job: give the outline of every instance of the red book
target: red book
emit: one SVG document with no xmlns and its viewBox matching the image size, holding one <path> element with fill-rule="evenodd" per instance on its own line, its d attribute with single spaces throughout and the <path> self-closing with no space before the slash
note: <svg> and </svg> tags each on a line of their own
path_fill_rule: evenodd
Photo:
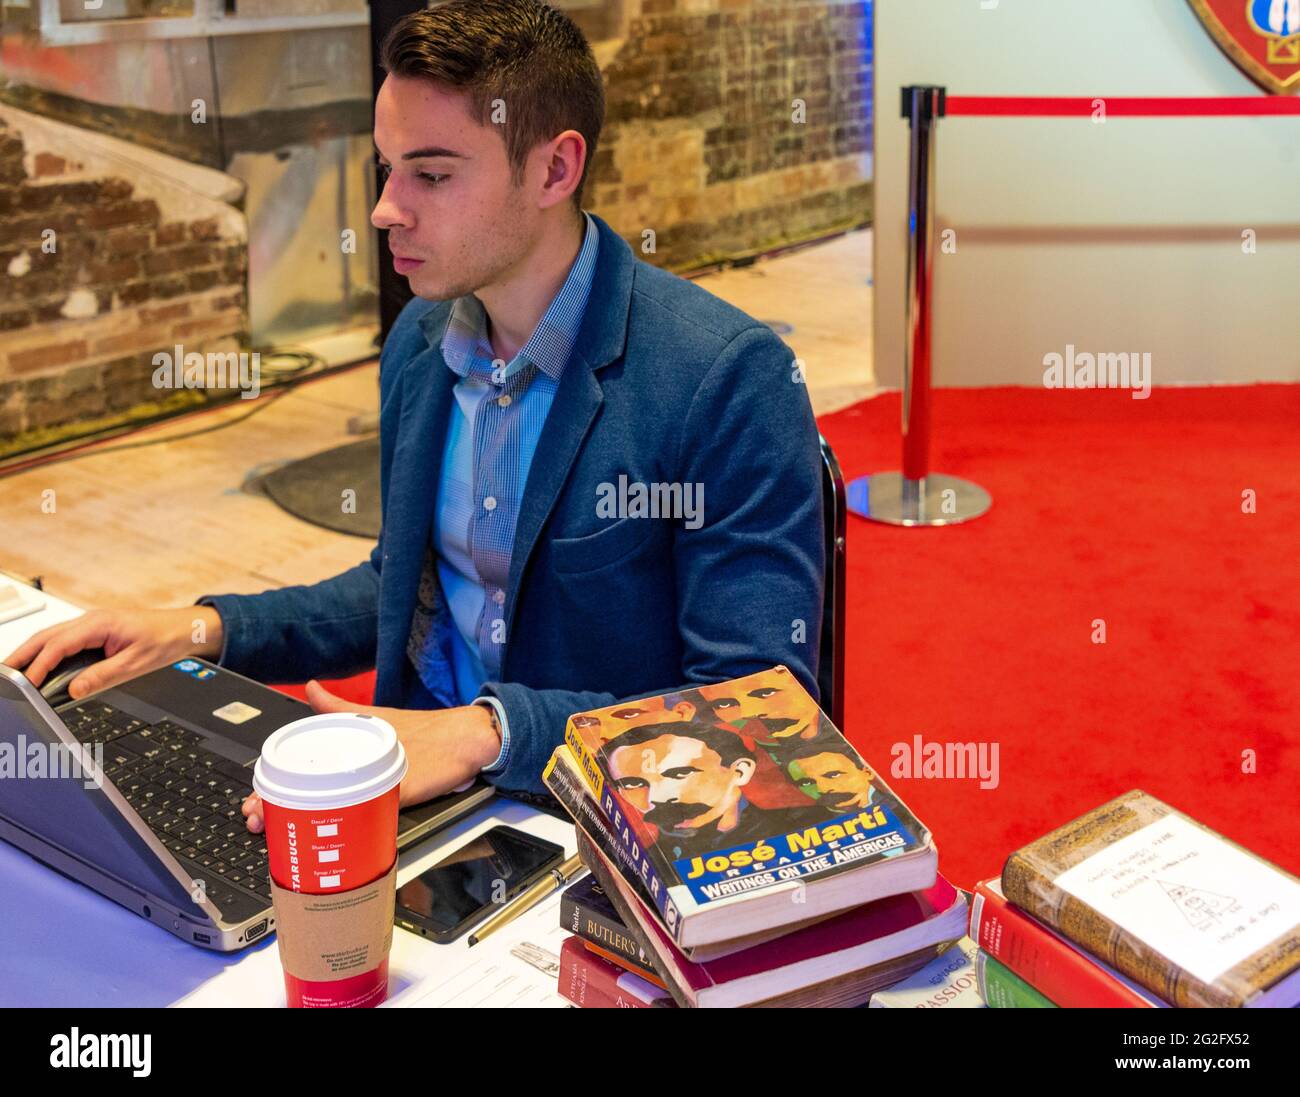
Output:
<svg viewBox="0 0 1300 1097">
<path fill-rule="evenodd" d="M 1133 984 L 1105 964 L 1083 951 L 1007 901 L 1001 890 L 1000 880 L 996 878 L 975 885 L 969 934 L 979 947 L 1061 1008 L 1147 1008 L 1168 1006 L 1148 991 Z"/>
<path fill-rule="evenodd" d="M 581 938 L 569 936 L 561 947 L 559 994 L 581 1008 L 641 1008 L 674 1007 L 675 1003 L 666 991 L 589 950 Z"/>
</svg>

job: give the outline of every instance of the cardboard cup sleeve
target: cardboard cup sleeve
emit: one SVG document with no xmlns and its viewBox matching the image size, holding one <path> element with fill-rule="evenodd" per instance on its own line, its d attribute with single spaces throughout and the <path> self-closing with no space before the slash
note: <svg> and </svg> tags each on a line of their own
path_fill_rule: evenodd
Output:
<svg viewBox="0 0 1300 1097">
<path fill-rule="evenodd" d="M 394 920 L 397 860 L 384 876 L 366 885 L 342 893 L 308 894 L 280 887 L 272 878 L 271 885 L 280 955 L 284 971 L 299 979 L 315 982 L 329 982 L 371 972 L 385 960 L 391 946 Z"/>
</svg>

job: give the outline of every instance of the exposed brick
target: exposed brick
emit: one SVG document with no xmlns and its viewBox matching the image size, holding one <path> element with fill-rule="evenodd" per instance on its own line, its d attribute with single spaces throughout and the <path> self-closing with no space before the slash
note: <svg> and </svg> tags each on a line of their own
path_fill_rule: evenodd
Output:
<svg viewBox="0 0 1300 1097">
<path fill-rule="evenodd" d="M 57 234 L 74 231 L 84 227 L 85 219 L 82 211 L 55 209 L 43 216 L 33 216 L 10 221 L 0 230 L 10 241 L 24 243 L 40 243 L 46 230 L 53 230 Z"/>
<path fill-rule="evenodd" d="M 221 278 L 220 272 L 211 269 L 191 272 L 187 276 L 187 287 L 190 292 L 202 292 L 217 285 Z"/>
<path fill-rule="evenodd" d="M 184 222 L 171 222 L 160 225 L 155 231 L 155 240 L 158 247 L 165 247 L 181 243 L 185 239 L 186 231 L 186 226 Z"/>
<path fill-rule="evenodd" d="M 94 417 L 103 413 L 103 394 L 96 389 L 83 392 L 71 397 L 46 400 L 33 400 L 29 398 L 27 404 L 27 429 L 50 427 Z"/>
<path fill-rule="evenodd" d="M 151 250 L 152 244 L 149 231 L 142 229 L 128 228 L 115 230 L 104 234 L 100 239 L 98 250 L 102 256 L 120 258 L 140 255 Z"/>
<path fill-rule="evenodd" d="M 101 184 L 95 181 L 78 181 L 63 183 L 49 183 L 23 188 L 24 206 L 30 212 L 55 206 L 70 207 L 90 205 L 99 202 L 102 197 Z"/>
<path fill-rule="evenodd" d="M 163 323 L 188 318 L 191 313 L 191 304 L 187 301 L 181 301 L 164 306 L 142 309 L 140 315 L 142 323 L 147 324 Z"/>
<path fill-rule="evenodd" d="M 37 153 L 34 159 L 34 170 L 37 178 L 62 174 L 67 170 L 67 161 L 63 158 L 48 152 L 42 151 Z"/>
<path fill-rule="evenodd" d="M 104 228 L 119 225 L 143 223 L 149 224 L 157 222 L 160 216 L 158 206 L 152 199 L 140 201 L 129 201 L 117 202 L 88 211 L 84 216 L 85 225 L 92 229 Z"/>
<path fill-rule="evenodd" d="M 155 349 L 166 345 L 168 341 L 166 330 L 162 328 L 150 328 L 106 337 L 96 340 L 93 350 L 94 355 L 119 354 Z"/>
<path fill-rule="evenodd" d="M 243 317 L 238 314 L 226 314 L 185 321 L 174 325 L 172 331 L 175 338 L 182 339 L 221 333 L 229 333 L 239 330 L 243 323 Z"/>
<path fill-rule="evenodd" d="M 134 185 L 126 179 L 112 177 L 101 181 L 102 196 L 103 200 L 119 200 L 129 198 L 134 192 Z"/>
<path fill-rule="evenodd" d="M 189 226 L 189 234 L 191 239 L 198 241 L 216 240 L 220 238 L 221 224 L 216 217 L 193 222 Z"/>
<path fill-rule="evenodd" d="M 0 312 L 0 331 L 11 331 L 25 327 L 32 322 L 33 316 L 30 309 L 14 309 Z"/>
<path fill-rule="evenodd" d="M 1 186 L 0 191 L 0 220 L 13 215 L 22 214 L 24 210 L 23 201 L 24 189 L 18 186 Z"/>
<path fill-rule="evenodd" d="M 246 295 L 242 290 L 233 294 L 213 298 L 210 303 L 211 312 L 218 312 L 233 309 L 244 309 L 246 305 Z"/>
<path fill-rule="evenodd" d="M 9 368 L 15 374 L 54 368 L 76 362 L 87 357 L 88 349 L 85 339 L 81 339 L 57 344 L 43 346 L 26 350 L 9 352 Z"/>
<path fill-rule="evenodd" d="M 93 264 L 86 268 L 89 284 L 119 284 L 139 276 L 141 272 L 141 261 L 133 256 L 108 262 Z"/>
<path fill-rule="evenodd" d="M 213 261 L 213 252 L 219 250 L 202 243 L 195 243 L 151 252 L 144 257 L 144 268 L 148 274 L 165 274 L 205 265 Z"/>
</svg>

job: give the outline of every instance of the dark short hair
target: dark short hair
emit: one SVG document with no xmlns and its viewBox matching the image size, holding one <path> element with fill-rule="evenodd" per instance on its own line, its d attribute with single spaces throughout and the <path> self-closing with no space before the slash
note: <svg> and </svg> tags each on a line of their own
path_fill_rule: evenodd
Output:
<svg viewBox="0 0 1300 1097">
<path fill-rule="evenodd" d="M 607 764 L 613 752 L 625 746 L 636 746 L 664 736 L 674 736 L 695 739 L 702 742 L 719 755 L 723 765 L 729 765 L 738 758 L 755 759 L 755 754 L 735 732 L 698 721 L 668 721 L 634 727 L 608 740 L 600 750 L 601 756 Z"/>
<path fill-rule="evenodd" d="M 513 181 L 519 183 L 528 152 L 566 130 L 574 129 L 584 137 L 588 151 L 574 201 L 578 207 L 593 162 L 605 112 L 604 87 L 597 62 L 582 32 L 567 15 L 538 0 L 451 0 L 436 7 L 408 14 L 396 22 L 381 45 L 380 65 L 387 74 L 425 79 L 469 94 L 471 115 L 482 125 L 490 124 L 495 99 L 506 103 L 504 138 Z"/>
</svg>

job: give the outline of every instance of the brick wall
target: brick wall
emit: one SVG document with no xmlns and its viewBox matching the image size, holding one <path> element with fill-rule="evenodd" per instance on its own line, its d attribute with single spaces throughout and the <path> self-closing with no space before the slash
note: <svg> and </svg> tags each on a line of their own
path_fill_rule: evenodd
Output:
<svg viewBox="0 0 1300 1097">
<path fill-rule="evenodd" d="M 182 181 L 199 168 L 150 152 L 145 166 L 130 158 L 104 154 L 103 135 L 82 135 L 62 125 L 7 109 L 0 119 L 0 454 L 66 436 L 72 425 L 146 415 L 163 407 L 202 401 L 206 394 L 193 390 L 158 390 L 153 383 L 153 354 L 181 345 L 185 352 L 232 351 L 246 340 L 246 235 L 242 215 L 220 199 L 186 189 Z"/>
<path fill-rule="evenodd" d="M 568 8 L 591 39 L 607 83 L 607 122 L 589 180 L 586 203 L 620 231 L 647 261 L 680 271 L 804 241 L 868 221 L 871 213 L 871 4 L 862 0 L 607 0 Z M 119 155 L 85 154 L 115 140 L 0 105 L 0 456 L 106 422 L 203 400 L 201 391 L 161 392 L 152 386 L 153 354 L 181 343 L 185 351 L 234 351 L 247 340 L 247 229 L 219 182 L 230 178 L 143 147 L 117 142 Z M 48 230 L 54 231 L 55 251 L 42 248 Z"/>
<path fill-rule="evenodd" d="M 645 259 L 673 269 L 686 269 L 813 238 L 869 221 L 871 209 L 871 3 L 837 0 L 608 0 L 599 12 L 585 17 L 579 8 L 571 12 L 581 23 L 620 6 L 626 16 L 622 43 L 608 53 L 596 42 L 606 82 L 607 122 L 588 183 L 587 204 L 638 246 L 646 229 L 654 230 L 655 253 L 639 248 Z"/>
</svg>

